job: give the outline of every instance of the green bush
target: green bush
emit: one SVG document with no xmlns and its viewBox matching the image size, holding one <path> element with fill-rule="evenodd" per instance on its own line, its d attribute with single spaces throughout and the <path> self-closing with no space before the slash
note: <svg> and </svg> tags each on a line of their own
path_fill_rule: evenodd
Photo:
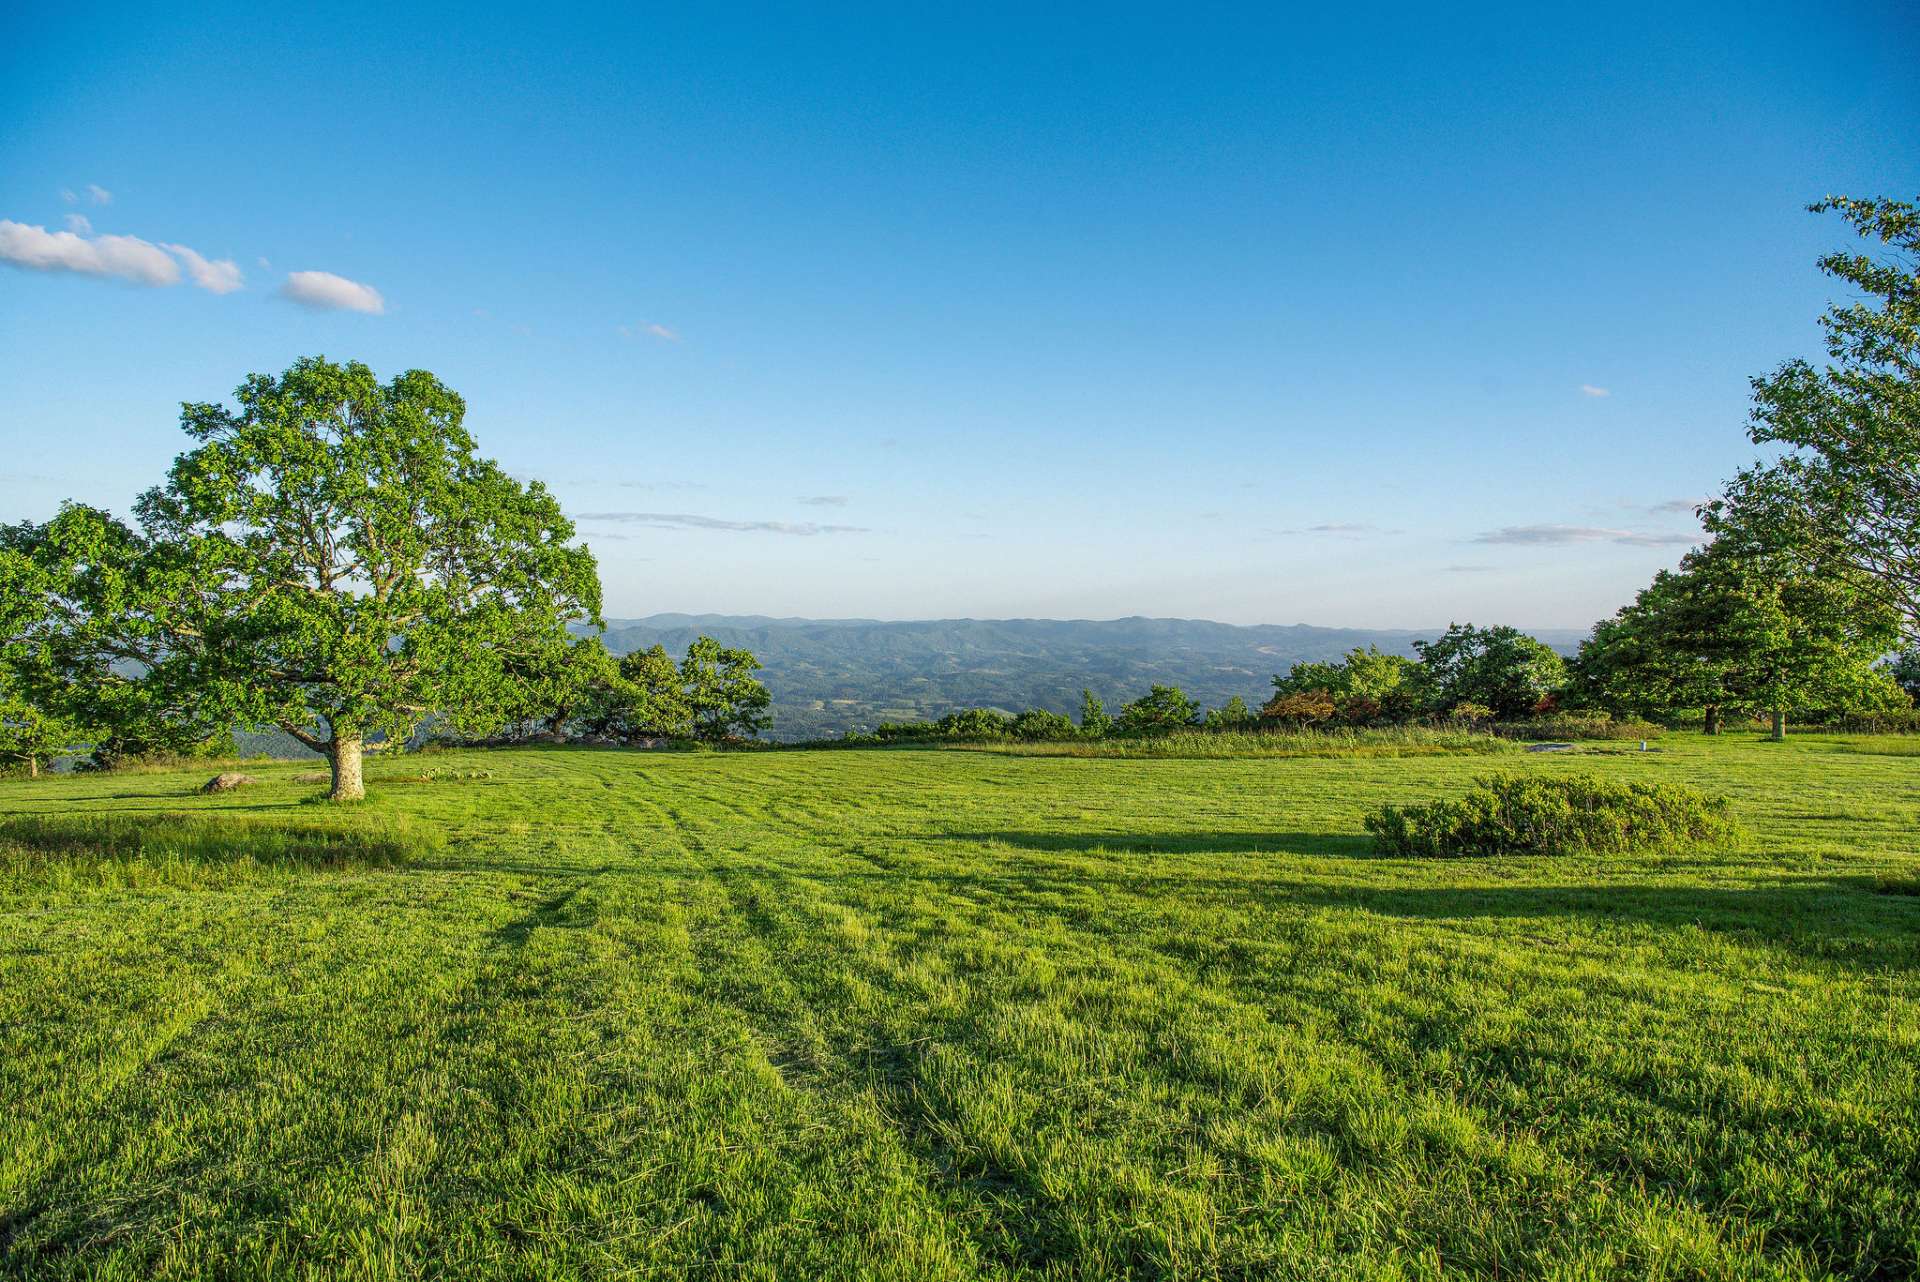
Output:
<svg viewBox="0 0 1920 1282">
<path fill-rule="evenodd" d="M 936 724 L 941 737 L 970 740 L 1007 738 L 1012 732 L 1013 718 L 990 708 L 974 708 L 956 712 L 941 718 Z"/>
<path fill-rule="evenodd" d="M 1520 775 L 1482 777 L 1465 796 L 1406 807 L 1387 805 L 1365 817 L 1365 826 L 1387 854 L 1428 857 L 1516 854 L 1644 853 L 1725 842 L 1738 833 L 1725 798 L 1710 797 L 1684 785 L 1614 781 L 1587 774 L 1556 776 Z"/>
<path fill-rule="evenodd" d="M 1030 742 L 1071 740 L 1080 736 L 1079 728 L 1065 716 L 1042 709 L 1030 709 L 1019 714 L 1011 722 L 1010 731 L 1014 738 Z"/>
</svg>

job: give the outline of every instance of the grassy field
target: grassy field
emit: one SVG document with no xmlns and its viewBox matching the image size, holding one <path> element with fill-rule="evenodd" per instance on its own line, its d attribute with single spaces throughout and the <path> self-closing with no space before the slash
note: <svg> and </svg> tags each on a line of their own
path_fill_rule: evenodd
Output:
<svg viewBox="0 0 1920 1282">
<path fill-rule="evenodd" d="M 1910 1277 L 1920 1266 L 1920 763 L 1900 741 L 1681 737 L 1651 752 L 1263 759 L 1101 759 L 932 750 L 653 755 L 563 749 L 440 755 L 372 763 L 369 803 L 343 812 L 318 803 L 308 766 L 261 764 L 257 787 L 197 796 L 208 770 L 0 783 L 0 1274 L 24 1277 L 690 1277 L 1645 1278 Z M 1491 768 L 1682 780 L 1730 796 L 1751 837 L 1732 853 L 1652 859 L 1411 862 L 1374 857 L 1360 828 L 1364 808 L 1454 791 Z"/>
</svg>

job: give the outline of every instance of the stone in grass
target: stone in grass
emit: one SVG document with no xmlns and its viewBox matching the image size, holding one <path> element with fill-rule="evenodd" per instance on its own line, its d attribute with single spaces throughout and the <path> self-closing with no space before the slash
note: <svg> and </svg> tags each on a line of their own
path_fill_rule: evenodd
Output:
<svg viewBox="0 0 1920 1282">
<path fill-rule="evenodd" d="M 252 776 L 236 772 L 224 772 L 211 779 L 199 790 L 203 793 L 210 794 L 225 792 L 242 786 L 254 784 L 258 781 Z"/>
</svg>

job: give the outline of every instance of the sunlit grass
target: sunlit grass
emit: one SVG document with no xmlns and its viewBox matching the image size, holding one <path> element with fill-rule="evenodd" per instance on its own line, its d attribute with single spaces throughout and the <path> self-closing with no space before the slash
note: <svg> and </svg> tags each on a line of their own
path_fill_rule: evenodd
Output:
<svg viewBox="0 0 1920 1282">
<path fill-rule="evenodd" d="M 203 797 L 206 770 L 0 783 L 0 1275 L 25 1278 L 448 1277 L 1871 1278 L 1913 1276 L 1920 1255 L 1920 774 L 1901 756 L 1839 751 L 1849 739 L 1672 736 L 1654 752 L 1512 753 L 1498 769 L 1682 783 L 1728 797 L 1746 835 L 1726 850 L 1438 861 L 1381 858 L 1360 825 L 1370 808 L 1460 795 L 1489 765 L 1484 754 L 1104 759 L 943 750 L 664 754 L 539 749 L 392 759 L 370 772 L 370 800 L 344 809 L 318 803 L 312 763 L 247 766 L 259 784 Z"/>
<path fill-rule="evenodd" d="M 1338 728 L 1294 731 L 1194 731 L 1147 737 L 1030 742 L 1003 741 L 951 745 L 956 749 L 999 752 L 1013 755 L 1094 758 L 1162 758 L 1221 759 L 1248 758 L 1354 758 L 1506 753 L 1519 750 L 1518 744 L 1484 732 L 1417 727 L 1394 727 L 1375 729 Z"/>
</svg>

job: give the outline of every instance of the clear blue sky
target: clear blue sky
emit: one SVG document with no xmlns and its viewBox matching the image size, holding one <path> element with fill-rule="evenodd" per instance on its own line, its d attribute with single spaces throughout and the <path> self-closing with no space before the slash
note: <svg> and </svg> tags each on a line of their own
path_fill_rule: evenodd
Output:
<svg viewBox="0 0 1920 1282">
<path fill-rule="evenodd" d="M 1816 316 L 1832 292 L 1812 262 L 1843 230 L 1801 208 L 1827 192 L 1913 196 L 1920 190 L 1920 16 L 1910 3 L 1608 6 L 1310 6 L 730 8 L 312 9 L 10 5 L 0 63 L 0 283 L 0 518 L 44 517 L 66 496 L 124 510 L 182 446 L 177 402 L 225 397 L 244 375 L 314 353 L 436 373 L 462 393 L 484 451 L 554 487 L 600 558 L 611 615 L 680 610 L 879 617 L 1184 615 L 1233 621 L 1428 626 L 1452 619 L 1584 627 L 1678 557 L 1694 524 L 1675 505 L 1706 494 L 1753 453 L 1743 436 L 1748 376 L 1817 347 Z"/>
</svg>

